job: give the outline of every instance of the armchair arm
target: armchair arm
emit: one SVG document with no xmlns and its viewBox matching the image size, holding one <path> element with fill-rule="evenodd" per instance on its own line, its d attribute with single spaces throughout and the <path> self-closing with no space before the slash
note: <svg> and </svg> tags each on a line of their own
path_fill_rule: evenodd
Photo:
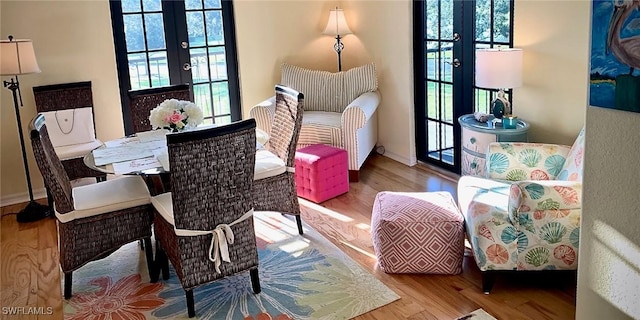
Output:
<svg viewBox="0 0 640 320">
<path fill-rule="evenodd" d="M 341 121 L 343 129 L 348 128 L 355 130 L 362 128 L 375 112 L 379 104 L 380 97 L 377 91 L 375 92 L 367 92 L 360 95 L 346 107 L 342 114 Z"/>
<path fill-rule="evenodd" d="M 249 117 L 256 119 L 256 127 L 261 130 L 268 135 L 270 135 L 271 128 L 275 111 L 275 95 L 265 100 L 252 107 L 249 112 Z"/>
<path fill-rule="evenodd" d="M 554 180 L 561 170 L 563 166 L 570 149 L 570 146 L 552 144 L 532 143 L 515 143 L 495 142 L 488 145 L 486 161 L 488 178 L 514 181 L 529 180 Z"/>
<path fill-rule="evenodd" d="M 508 208 L 509 218 L 515 226 L 520 226 L 516 229 L 523 229 L 535 234 L 540 234 L 539 230 L 549 223 L 559 221 L 563 224 L 578 227 L 580 222 L 582 191 L 582 183 L 578 181 L 564 181 L 560 180 L 542 181 L 532 181 L 519 181 L 511 184 Z"/>
<path fill-rule="evenodd" d="M 377 119 L 376 110 L 379 104 L 380 98 L 378 91 L 363 93 L 347 106 L 343 112 L 341 118 L 341 124 L 344 146 L 348 153 L 349 164 L 348 169 L 357 171 L 361 166 L 377 142 Z"/>
</svg>

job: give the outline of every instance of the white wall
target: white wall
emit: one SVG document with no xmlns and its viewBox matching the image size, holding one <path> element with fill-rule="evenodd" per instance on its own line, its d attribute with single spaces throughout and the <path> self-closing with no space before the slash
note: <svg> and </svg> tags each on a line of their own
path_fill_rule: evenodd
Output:
<svg viewBox="0 0 640 320">
<path fill-rule="evenodd" d="M 22 125 L 24 129 L 31 176 L 34 188 L 41 196 L 43 183 L 31 149 L 28 131 L 29 122 L 36 115 L 32 87 L 40 85 L 88 80 L 92 81 L 97 133 L 99 138 L 106 140 L 122 136 L 124 132 L 122 120 L 112 32 L 108 1 L 11 1 L 1 0 L 0 35 L 4 40 L 10 33 L 16 38 L 28 38 L 33 40 L 34 48 L 41 73 L 21 76 L 20 81 L 24 106 L 21 110 Z M 0 150 L 0 194 L 3 204 L 24 201 L 27 197 L 27 189 L 11 92 L 4 88 L 0 88 L 1 113 Z M 2 79 L 9 80 L 9 76 Z"/>
<path fill-rule="evenodd" d="M 640 158 L 640 132 L 640 114 L 595 107 L 590 107 L 587 112 L 583 206 L 579 259 L 579 264 L 576 319 L 592 320 L 609 319 L 640 319 L 640 224 L 638 218 L 640 214 L 640 199 L 638 195 L 640 176 L 637 166 Z"/>
</svg>

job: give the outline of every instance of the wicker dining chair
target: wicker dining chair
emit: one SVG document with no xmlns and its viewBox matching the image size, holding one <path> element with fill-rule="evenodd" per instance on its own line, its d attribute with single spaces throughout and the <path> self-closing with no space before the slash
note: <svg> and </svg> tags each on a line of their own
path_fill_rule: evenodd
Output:
<svg viewBox="0 0 640 320">
<path fill-rule="evenodd" d="M 151 241 L 152 210 L 149 193 L 143 180 L 137 176 L 127 176 L 95 184 L 86 185 L 73 188 L 60 160 L 56 154 L 50 140 L 44 116 L 40 113 L 30 123 L 32 147 L 38 167 L 53 196 L 58 229 L 59 255 L 60 264 L 64 275 L 64 299 L 71 298 L 72 273 L 89 262 L 104 258 L 118 249 L 123 245 L 138 240 L 145 240 L 147 266 L 151 275 L 153 271 L 153 261 Z"/>
<path fill-rule="evenodd" d="M 152 130 L 151 124 L 149 120 L 150 111 L 167 99 L 172 99 L 192 101 L 190 84 L 181 84 L 159 87 L 137 90 L 128 90 L 129 104 L 128 112 L 131 123 L 132 133 L 128 128 L 126 134 L 130 134 Z"/>
<path fill-rule="evenodd" d="M 253 205 L 252 192 L 256 147 L 255 119 L 249 119 L 222 126 L 167 135 L 168 154 L 171 171 L 172 191 L 151 198 L 155 209 L 154 226 L 156 241 L 156 262 L 159 267 L 151 277 L 152 282 L 158 280 L 160 269 L 165 280 L 169 277 L 168 260 L 172 264 L 185 291 L 189 318 L 195 315 L 193 288 L 249 269 L 254 294 L 261 292 L 258 274 L 258 256 L 253 219 Z"/>
<path fill-rule="evenodd" d="M 258 151 L 256 155 L 256 180 L 253 188 L 255 209 L 263 211 L 273 211 L 295 215 L 299 234 L 303 234 L 302 224 L 300 216 L 300 208 L 298 200 L 295 179 L 295 152 L 302 122 L 304 97 L 302 93 L 282 85 L 276 85 L 275 106 L 273 112 L 273 125 L 270 136 L 263 149 Z"/>
<path fill-rule="evenodd" d="M 70 180 L 75 180 L 80 178 L 95 177 L 98 182 L 106 180 L 106 174 L 102 172 L 91 169 L 84 164 L 83 157 L 92 150 L 102 145 L 102 142 L 95 137 L 95 125 L 93 117 L 93 106 L 92 85 L 91 81 L 57 84 L 33 87 L 36 110 L 39 113 L 43 113 L 48 116 L 51 112 L 54 119 L 58 120 L 57 112 L 66 110 L 90 108 L 91 119 L 76 118 L 75 110 L 73 110 L 71 122 L 71 131 L 75 125 L 80 125 L 91 126 L 94 132 L 80 132 L 87 133 L 86 142 L 77 144 L 67 144 L 60 142 L 52 141 L 54 145 L 63 144 L 54 148 L 62 162 L 64 168 Z M 75 121 L 91 121 L 90 124 L 75 123 Z"/>
</svg>

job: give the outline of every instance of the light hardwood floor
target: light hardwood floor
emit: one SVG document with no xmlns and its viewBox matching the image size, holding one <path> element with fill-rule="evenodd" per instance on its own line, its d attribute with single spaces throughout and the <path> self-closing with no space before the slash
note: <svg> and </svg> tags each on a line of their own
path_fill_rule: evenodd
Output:
<svg viewBox="0 0 640 320">
<path fill-rule="evenodd" d="M 369 228 L 373 200 L 378 191 L 448 191 L 456 195 L 456 177 L 439 173 L 421 165 L 410 168 L 385 157 L 372 155 L 361 171 L 360 182 L 350 184 L 350 192 L 318 205 L 301 199 L 303 221 L 319 231 L 399 295 L 401 299 L 356 318 L 357 319 L 453 319 L 480 308 L 500 319 L 573 319 L 575 315 L 575 273 L 548 273 L 524 272 L 499 275 L 490 295 L 484 295 L 481 291 L 480 273 L 471 256 L 465 255 L 462 275 L 432 275 L 386 274 L 378 269 L 370 237 Z M 0 257 L 1 261 L 0 277 L 2 307 L 34 306 L 52 309 L 52 315 L 42 316 L 8 316 L 0 309 L 1 319 L 62 319 L 61 278 L 58 263 L 57 237 L 54 219 L 48 219 L 26 224 L 18 224 L 11 213 L 20 209 L 23 205 L 2 207 L 0 225 L 1 247 Z"/>
</svg>

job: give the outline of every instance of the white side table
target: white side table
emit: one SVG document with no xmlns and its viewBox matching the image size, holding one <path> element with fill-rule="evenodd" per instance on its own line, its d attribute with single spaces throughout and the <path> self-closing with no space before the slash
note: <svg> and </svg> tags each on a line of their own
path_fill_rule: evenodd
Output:
<svg viewBox="0 0 640 320">
<path fill-rule="evenodd" d="M 519 118 L 515 129 L 503 129 L 501 122 L 493 126 L 491 121 L 484 123 L 480 122 L 475 119 L 473 114 L 460 116 L 458 120 L 461 126 L 462 132 L 462 140 L 461 145 L 462 149 L 461 160 L 461 175 L 474 175 L 485 176 L 486 172 L 485 160 L 485 156 L 488 145 L 492 142 L 527 142 L 527 132 L 529 128 L 529 124 Z"/>
</svg>

